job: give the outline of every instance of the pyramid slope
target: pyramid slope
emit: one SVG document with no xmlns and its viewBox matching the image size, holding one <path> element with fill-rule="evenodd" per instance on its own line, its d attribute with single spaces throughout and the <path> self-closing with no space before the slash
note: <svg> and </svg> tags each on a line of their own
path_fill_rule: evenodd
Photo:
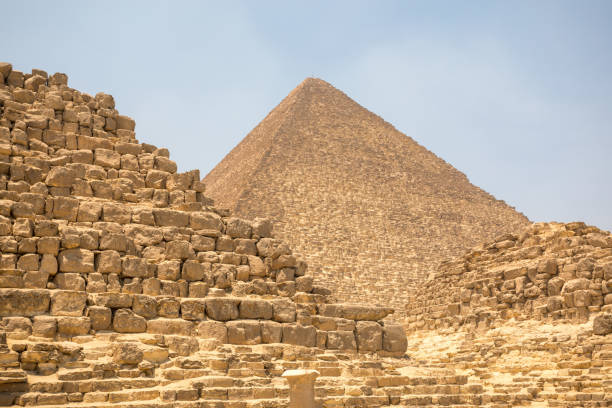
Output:
<svg viewBox="0 0 612 408">
<path fill-rule="evenodd" d="M 406 302 L 405 289 L 424 277 L 442 260 L 459 254 L 465 249 L 504 233 L 522 228 L 529 223 L 526 217 L 469 182 L 466 176 L 374 114 L 365 109 L 325 81 L 309 78 L 302 83 L 249 134 L 205 179 L 208 194 L 220 205 L 232 209 L 237 216 L 271 218 L 275 223 L 275 233 L 303 255 L 319 280 L 332 285 L 341 300 L 357 297 L 380 304 L 388 304 L 389 298 L 399 311 Z"/>
</svg>

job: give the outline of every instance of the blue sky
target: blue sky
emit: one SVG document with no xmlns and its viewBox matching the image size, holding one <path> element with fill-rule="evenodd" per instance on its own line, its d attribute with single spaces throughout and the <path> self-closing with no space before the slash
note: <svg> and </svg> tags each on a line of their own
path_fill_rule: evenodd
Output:
<svg viewBox="0 0 612 408">
<path fill-rule="evenodd" d="M 0 30 L 0 60 L 11 62 L 22 72 L 35 68 L 68 73 L 70 86 L 92 94 L 103 91 L 114 95 L 120 112 L 136 118 L 138 140 L 169 148 L 181 171 L 198 168 L 204 176 L 288 93 L 308 75 L 328 81 L 463 172 L 475 184 L 517 208 L 534 221 L 582 221 L 612 230 L 612 1 L 354 1 L 295 1 L 207 2 L 203 1 L 9 2 L 3 3 Z"/>
</svg>

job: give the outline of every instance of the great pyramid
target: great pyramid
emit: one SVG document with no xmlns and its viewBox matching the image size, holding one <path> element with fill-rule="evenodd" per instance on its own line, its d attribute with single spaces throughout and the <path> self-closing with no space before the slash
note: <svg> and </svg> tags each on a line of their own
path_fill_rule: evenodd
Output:
<svg viewBox="0 0 612 408">
<path fill-rule="evenodd" d="M 272 219 L 276 233 L 304 256 L 318 281 L 330 286 L 341 300 L 357 298 L 380 304 L 390 304 L 402 311 L 407 300 L 407 289 L 432 272 L 440 261 L 461 254 L 465 249 L 508 232 L 519 230 L 530 223 L 526 217 L 469 182 L 466 176 L 325 81 L 308 77 L 296 88 L 205 177 L 207 192 L 219 206 L 231 209 L 236 215 L 249 218 L 268 217 Z"/>
</svg>

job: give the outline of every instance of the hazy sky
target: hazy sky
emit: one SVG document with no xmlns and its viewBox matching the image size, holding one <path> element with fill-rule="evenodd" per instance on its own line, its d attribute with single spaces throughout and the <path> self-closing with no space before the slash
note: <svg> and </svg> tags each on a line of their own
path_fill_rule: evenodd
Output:
<svg viewBox="0 0 612 408">
<path fill-rule="evenodd" d="M 68 74 L 70 86 L 93 95 L 101 90 L 114 95 L 120 112 L 136 118 L 138 140 L 169 148 L 181 171 L 199 167 L 203 177 L 306 76 L 325 79 L 466 174 L 473 183 L 514 206 L 534 221 L 582 221 L 612 230 L 612 1 L 309 1 L 305 2 L 269 1 L 232 2 L 176 1 L 53 1 L 4 1 L 0 10 L 0 59 L 23 71 L 38 68 Z"/>
</svg>

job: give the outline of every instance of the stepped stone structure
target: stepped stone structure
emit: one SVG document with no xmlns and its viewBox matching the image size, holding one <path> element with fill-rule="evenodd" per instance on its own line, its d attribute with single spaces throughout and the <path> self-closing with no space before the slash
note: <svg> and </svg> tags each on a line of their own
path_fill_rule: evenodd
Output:
<svg viewBox="0 0 612 408">
<path fill-rule="evenodd" d="M 276 234 L 303 256 L 314 271 L 315 282 L 329 284 L 340 300 L 363 299 L 375 304 L 392 306 L 399 310 L 394 317 L 401 319 L 408 299 L 406 288 L 425 278 L 440 261 L 459 255 L 466 249 L 502 234 L 515 231 L 530 224 L 526 217 L 469 182 L 467 177 L 380 118 L 360 106 L 343 93 L 322 80 L 308 78 L 295 89 L 205 177 L 207 192 L 219 206 L 231 209 L 237 215 L 249 218 L 266 217 L 273 219 Z"/>
<path fill-rule="evenodd" d="M 197 170 L 179 174 L 166 149 L 136 141 L 134 119 L 118 114 L 112 96 L 100 93 L 93 97 L 68 87 L 67 75 L 35 70 L 26 75 L 0 62 L 0 406 L 148 408 L 276 408 L 307 404 L 295 396 L 313 394 L 316 408 L 404 406 L 485 407 L 606 407 L 612 400 L 612 235 L 584 224 L 531 224 L 493 239 L 439 265 L 415 290 L 405 286 L 405 325 L 389 323 L 392 307 L 333 302 L 333 293 L 285 241 L 275 238 L 269 218 L 242 219 L 214 206 Z M 522 216 L 492 200 L 490 211 L 505 209 L 523 224 Z"/>
</svg>

